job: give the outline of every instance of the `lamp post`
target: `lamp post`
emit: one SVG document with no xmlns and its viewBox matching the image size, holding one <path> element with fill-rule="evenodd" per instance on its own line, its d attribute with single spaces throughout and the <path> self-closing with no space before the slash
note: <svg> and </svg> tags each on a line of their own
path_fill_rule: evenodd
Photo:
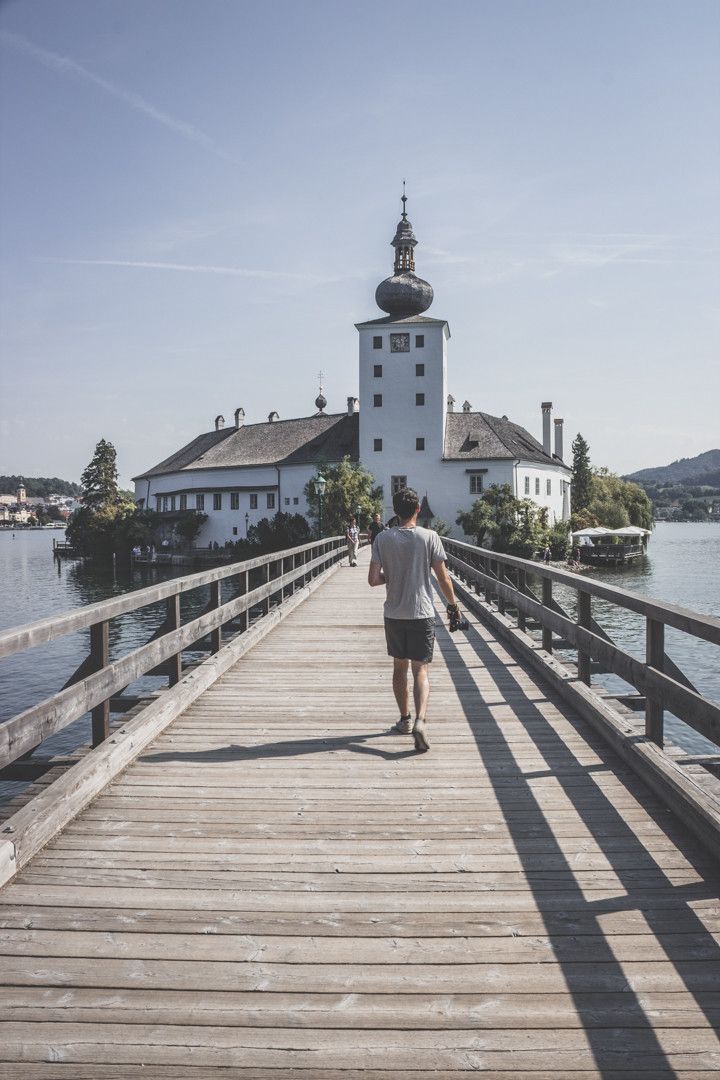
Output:
<svg viewBox="0 0 720 1080">
<path fill-rule="evenodd" d="M 319 506 L 318 523 L 318 527 L 319 539 L 322 539 L 322 502 L 326 487 L 326 480 L 319 474 L 315 481 L 315 489 L 317 493 Z"/>
<path fill-rule="evenodd" d="M 247 538 L 248 533 L 249 521 L 249 514 L 247 511 L 245 514 L 245 522 L 246 528 L 245 537 Z"/>
</svg>

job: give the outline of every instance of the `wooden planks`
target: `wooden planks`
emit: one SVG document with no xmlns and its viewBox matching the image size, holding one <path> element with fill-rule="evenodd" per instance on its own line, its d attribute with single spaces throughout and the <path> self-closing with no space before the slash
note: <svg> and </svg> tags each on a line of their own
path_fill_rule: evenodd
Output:
<svg viewBox="0 0 720 1080">
<path fill-rule="evenodd" d="M 0 893 L 0 1076 L 19 1080 L 241 1077 L 245 1080 L 424 1080 L 480 1073 L 497 1078 L 699 1077 L 720 1069 L 720 871 L 711 858 L 603 741 L 483 628 L 451 637 L 442 629 L 431 677 L 430 754 L 416 755 L 411 740 L 390 731 L 396 713 L 381 628 L 381 595 L 366 588 L 364 570 L 343 568 L 183 713 Z"/>
</svg>

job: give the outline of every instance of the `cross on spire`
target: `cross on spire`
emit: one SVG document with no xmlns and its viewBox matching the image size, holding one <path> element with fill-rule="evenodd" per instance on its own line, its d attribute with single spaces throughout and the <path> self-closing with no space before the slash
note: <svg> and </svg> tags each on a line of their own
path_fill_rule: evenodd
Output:
<svg viewBox="0 0 720 1080">
<path fill-rule="evenodd" d="M 403 220 L 407 220 L 406 206 L 407 198 L 405 190 L 406 186 L 406 182 L 403 178 L 403 194 L 401 198 L 403 205 L 402 216 L 401 214 Z"/>
</svg>

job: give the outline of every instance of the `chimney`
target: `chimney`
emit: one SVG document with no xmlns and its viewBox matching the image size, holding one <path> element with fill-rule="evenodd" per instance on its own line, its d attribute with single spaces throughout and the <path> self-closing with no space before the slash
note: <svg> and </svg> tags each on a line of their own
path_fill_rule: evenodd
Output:
<svg viewBox="0 0 720 1080">
<path fill-rule="evenodd" d="M 359 403 L 358 399 L 352 396 L 347 396 L 347 415 L 351 416 L 358 412 L 359 412 Z"/>
<path fill-rule="evenodd" d="M 464 413 L 468 413 L 471 412 L 472 407 L 468 400 L 464 400 L 462 408 Z"/>
<path fill-rule="evenodd" d="M 455 400 L 452 395 L 448 395 L 447 400 L 447 409 L 448 413 L 454 413 L 454 408 Z"/>
<path fill-rule="evenodd" d="M 224 428 L 225 420 L 222 415 L 218 415 L 215 419 L 215 430 L 218 431 Z"/>
<path fill-rule="evenodd" d="M 237 430 L 244 425 L 245 415 L 244 408 L 240 407 L 235 410 L 234 416 L 235 420 L 235 426 Z"/>
<path fill-rule="evenodd" d="M 555 457 L 561 460 L 563 459 L 563 425 L 564 421 L 560 418 L 556 418 L 554 421 L 554 453 Z"/>
<path fill-rule="evenodd" d="M 548 456 L 552 456 L 551 441 L 551 422 L 552 402 L 543 402 L 541 405 L 542 415 L 543 433 L 542 437 L 543 449 Z"/>
<path fill-rule="evenodd" d="M 276 411 L 272 411 L 268 416 L 268 422 L 273 423 L 279 420 L 279 415 Z"/>
</svg>

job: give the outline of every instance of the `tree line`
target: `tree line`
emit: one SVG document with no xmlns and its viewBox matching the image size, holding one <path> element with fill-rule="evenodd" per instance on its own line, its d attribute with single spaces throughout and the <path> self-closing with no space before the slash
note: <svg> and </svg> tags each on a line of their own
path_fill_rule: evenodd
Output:
<svg viewBox="0 0 720 1080">
<path fill-rule="evenodd" d="M 17 475 L 1 475 L 0 480 L 0 495 L 15 495 L 19 486 L 24 485 L 28 498 L 45 498 L 53 493 L 68 497 L 75 497 L 81 494 L 81 488 L 79 484 L 54 477 L 24 477 Z"/>
</svg>

